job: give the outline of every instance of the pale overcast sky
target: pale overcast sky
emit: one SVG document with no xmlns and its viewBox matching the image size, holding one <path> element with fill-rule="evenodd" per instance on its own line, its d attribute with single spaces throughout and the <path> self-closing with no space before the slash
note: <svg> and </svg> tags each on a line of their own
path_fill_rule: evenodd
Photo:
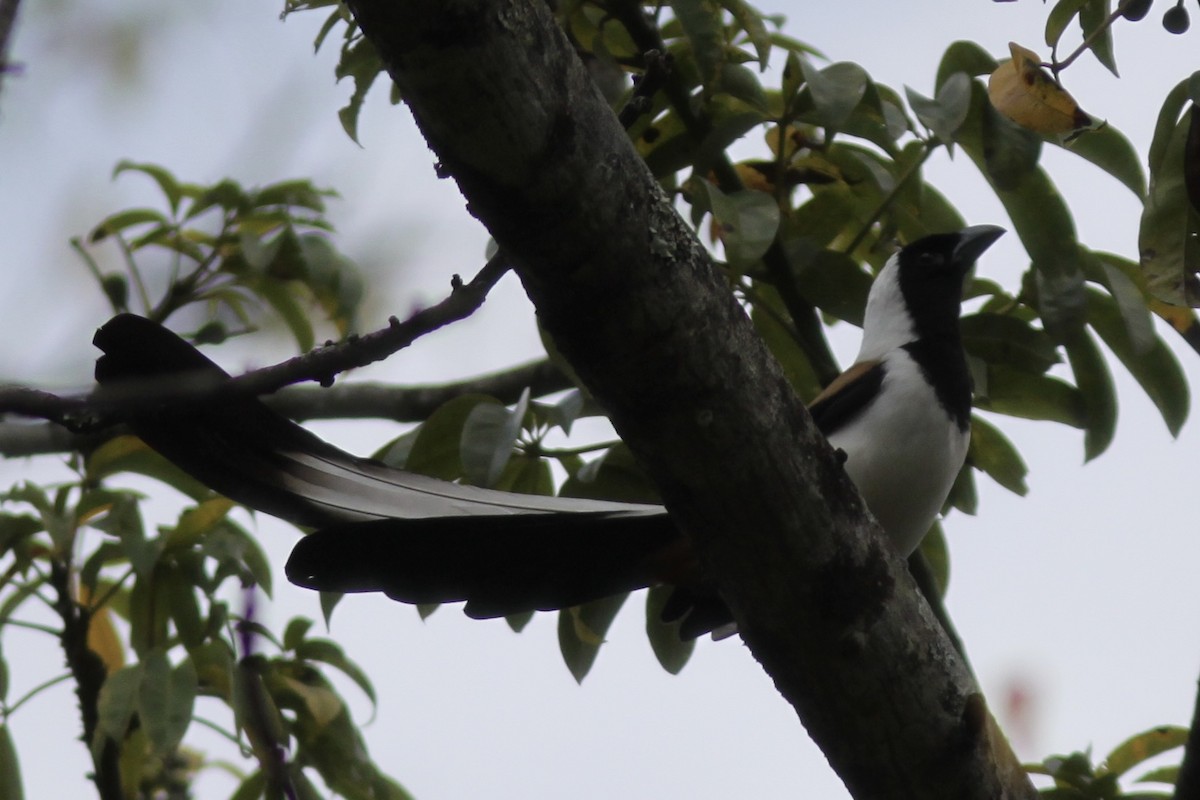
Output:
<svg viewBox="0 0 1200 800">
<path fill-rule="evenodd" d="M 133 176 L 110 182 L 111 166 L 125 158 L 162 163 L 186 180 L 209 181 L 228 175 L 250 184 L 307 175 L 342 192 L 332 208 L 341 247 L 374 276 L 365 327 L 443 297 L 452 272 L 471 273 L 480 265 L 487 236 L 467 213 L 453 183 L 435 179 L 431 157 L 403 108 L 390 107 L 379 86 L 359 123 L 362 149 L 343 136 L 335 115 L 351 89 L 332 83 L 333 49 L 313 57 L 310 43 L 324 15 L 301 15 L 279 22 L 279 2 L 232 0 L 166 5 L 146 0 L 26 2 L 12 53 L 25 72 L 6 79 L 0 98 L 0 260 L 9 288 L 0 300 L 0 380 L 80 387 L 90 379 L 92 330 L 106 318 L 105 308 L 65 241 L 115 209 L 154 201 L 146 183 Z M 846 797 L 845 790 L 740 641 L 702 642 L 680 677 L 667 676 L 656 664 L 641 630 L 640 596 L 619 617 L 590 677 L 579 687 L 559 661 L 553 616 L 541 615 L 519 636 L 500 622 L 473 622 L 447 607 L 422 624 L 411 608 L 366 596 L 345 599 L 335 615 L 333 634 L 366 669 L 379 690 L 379 710 L 365 733 L 374 758 L 421 800 L 476 797 L 611 798 Z M 1198 438 L 1195 421 L 1173 442 L 1142 391 L 1115 366 L 1122 406 L 1117 441 L 1106 455 L 1084 467 L 1081 434 L 1052 425 L 999 420 L 1030 465 L 1030 497 L 1018 499 L 981 480 L 981 515 L 947 521 L 954 565 L 948 602 L 986 692 L 1003 720 L 1005 699 L 1016 685 L 1031 699 L 1027 724 L 1010 728 L 1023 759 L 1089 747 L 1102 754 L 1128 735 L 1156 725 L 1188 723 L 1199 665 L 1200 543 L 1192 514 Z M 971 38 L 1002 58 L 1011 39 L 1039 50 L 1046 5 L 965 0 L 815 3 L 763 0 L 762 10 L 787 14 L 785 31 L 839 60 L 858 61 L 880 81 L 931 95 L 936 64 L 949 41 Z M 1197 67 L 1196 31 L 1177 38 L 1161 31 L 1157 8 L 1144 23 L 1118 27 L 1116 53 L 1123 81 L 1084 58 L 1066 77 L 1082 107 L 1128 133 L 1144 155 L 1163 94 Z M 510 275 L 477 316 L 362 374 L 370 378 L 413 382 L 468 376 L 536 355 L 540 345 L 519 285 Z M 73 696 L 65 684 L 30 703 L 11 720 L 30 798 L 90 795 Z M 1046 156 L 1088 245 L 1135 257 L 1137 209 L 1127 190 L 1070 155 Z M 1007 223 L 968 160 L 937 155 L 928 174 L 972 223 Z M 12 698 L 61 669 L 61 656 L 47 637 L 8 630 L 3 642 L 13 673 Z M 277 568 L 277 602 L 266 612 L 277 627 L 293 613 L 319 617 L 315 595 L 284 584 L 281 566 L 296 533 L 265 518 L 257 524 Z M 987 253 L 979 272 L 1012 285 L 1027 260 L 1013 235 Z M 396 432 L 388 426 L 358 424 L 319 428 L 344 446 L 365 453 Z M 63 477 L 51 464 L 0 463 L 0 487 L 28 477 Z M 198 797 L 226 796 L 233 784 L 217 773 L 203 779 Z M 1181 346 L 1175 348 L 1195 387 L 1200 376 L 1197 357 Z M 840 356 L 852 356 L 857 336 L 848 328 L 835 336 Z M 366 702 L 347 684 L 359 721 L 370 717 Z M 287 353 L 243 354 L 235 369 Z M 194 740 L 219 755 L 225 746 L 201 735 Z M 228 725 L 215 705 L 198 711 Z"/>
</svg>

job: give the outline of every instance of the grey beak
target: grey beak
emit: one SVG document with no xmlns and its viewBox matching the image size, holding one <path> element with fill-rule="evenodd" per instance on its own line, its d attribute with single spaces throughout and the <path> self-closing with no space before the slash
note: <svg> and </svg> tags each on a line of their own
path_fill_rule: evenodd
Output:
<svg viewBox="0 0 1200 800">
<path fill-rule="evenodd" d="M 962 229 L 959 233 L 960 241 L 955 247 L 953 253 L 954 261 L 964 269 L 968 268 L 1002 235 L 1006 232 L 1003 228 L 993 225 L 978 225 Z"/>
</svg>

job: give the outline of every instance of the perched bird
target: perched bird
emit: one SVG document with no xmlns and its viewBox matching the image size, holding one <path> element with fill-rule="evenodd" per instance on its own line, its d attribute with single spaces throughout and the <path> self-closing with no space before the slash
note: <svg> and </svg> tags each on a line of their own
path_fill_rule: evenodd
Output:
<svg viewBox="0 0 1200 800">
<path fill-rule="evenodd" d="M 729 624 L 731 615 L 691 552 L 690 543 L 661 506 L 511 494 L 447 482 L 388 467 L 341 451 L 249 397 L 158 404 L 133 413 L 130 425 L 149 445 L 209 487 L 247 506 L 317 530 L 297 543 L 285 569 L 290 580 L 307 588 L 343 592 L 379 591 L 410 604 L 466 601 L 466 614 L 479 618 L 566 607 L 661 582 L 678 587 L 664 614 L 681 621 L 680 635 L 690 638 Z M 870 290 L 865 313 L 862 346 L 855 364 L 831 383 L 808 407 L 813 419 L 832 445 L 846 454 L 845 467 L 872 512 L 902 555 L 910 555 L 935 520 L 966 457 L 972 391 L 958 324 L 964 279 L 977 258 L 1004 232 L 996 226 L 973 226 L 954 233 L 930 235 L 902 248 L 889 259 Z M 165 328 L 141 317 L 123 313 L 99 328 L 94 343 L 105 353 L 97 361 L 96 378 L 104 388 L 131 379 L 211 380 L 225 376 L 215 364 Z"/>
</svg>

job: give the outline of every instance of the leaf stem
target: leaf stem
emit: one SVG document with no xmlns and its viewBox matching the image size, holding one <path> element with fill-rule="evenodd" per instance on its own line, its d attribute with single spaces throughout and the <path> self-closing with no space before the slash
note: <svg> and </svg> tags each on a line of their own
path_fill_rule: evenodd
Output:
<svg viewBox="0 0 1200 800">
<path fill-rule="evenodd" d="M 937 142 L 931 143 L 927 139 L 924 143 L 926 147 L 923 155 L 912 163 L 888 193 L 880 202 L 867 220 L 861 227 L 849 245 L 843 249 L 844 253 L 852 256 L 854 252 L 863 242 L 873 226 L 896 199 L 900 192 L 917 173 L 937 148 Z"/>
<path fill-rule="evenodd" d="M 9 618 L 0 620 L 0 627 L 8 626 L 43 632 L 57 637 L 61 635 L 62 631 L 56 628 L 38 623 Z"/>
<path fill-rule="evenodd" d="M 13 704 L 5 706 L 3 710 L 3 715 L 6 719 L 11 716 L 25 703 L 45 690 L 50 688 L 71 678 L 73 673 L 66 672 L 48 680 L 32 688 L 16 700 Z"/>
<path fill-rule="evenodd" d="M 1116 9 L 1094 30 L 1077 46 L 1067 58 L 1062 61 L 1057 61 L 1057 42 L 1053 45 L 1051 53 L 1051 62 L 1043 65 L 1049 68 L 1054 76 L 1055 82 L 1059 83 L 1058 74 L 1067 68 L 1094 44 L 1097 39 L 1114 24 L 1116 20 L 1122 17 L 1125 7 L 1135 0 L 1121 0 Z"/>
</svg>

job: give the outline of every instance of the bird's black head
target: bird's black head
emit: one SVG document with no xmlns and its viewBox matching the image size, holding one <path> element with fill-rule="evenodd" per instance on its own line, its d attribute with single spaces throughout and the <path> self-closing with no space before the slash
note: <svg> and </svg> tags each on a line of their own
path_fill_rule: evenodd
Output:
<svg viewBox="0 0 1200 800">
<path fill-rule="evenodd" d="M 897 253 L 897 283 L 918 338 L 941 335 L 957 330 L 964 281 L 968 272 L 979 256 L 1004 233 L 1004 229 L 991 225 L 980 225 L 966 228 L 957 232 L 929 235 L 906 246 Z"/>
</svg>

